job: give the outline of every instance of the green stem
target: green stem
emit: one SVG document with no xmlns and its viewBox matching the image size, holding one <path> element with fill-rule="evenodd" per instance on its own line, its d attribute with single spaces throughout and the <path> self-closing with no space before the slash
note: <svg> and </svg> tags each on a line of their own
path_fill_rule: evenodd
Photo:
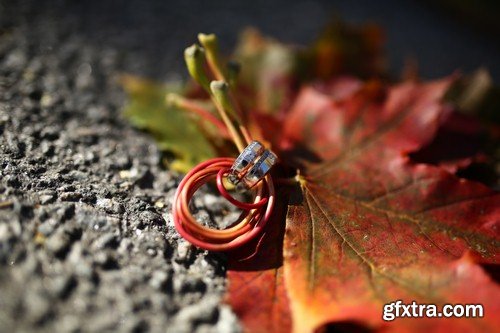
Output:
<svg viewBox="0 0 500 333">
<path fill-rule="evenodd" d="M 217 108 L 222 119 L 226 125 L 233 139 L 235 144 L 240 152 L 242 152 L 246 145 L 244 144 L 245 140 L 235 127 L 227 113 L 225 107 L 226 103 L 228 100 L 227 87 L 227 83 L 220 81 L 212 81 L 210 86 L 212 93 L 212 99 Z"/>
<path fill-rule="evenodd" d="M 193 101 L 176 94 L 171 93 L 166 96 L 166 103 L 173 105 L 176 107 L 200 116 L 203 119 L 211 123 L 218 129 L 221 136 L 227 138 L 231 137 L 226 126 L 223 122 L 216 117 L 209 111 L 201 106 L 197 103 Z"/>
</svg>

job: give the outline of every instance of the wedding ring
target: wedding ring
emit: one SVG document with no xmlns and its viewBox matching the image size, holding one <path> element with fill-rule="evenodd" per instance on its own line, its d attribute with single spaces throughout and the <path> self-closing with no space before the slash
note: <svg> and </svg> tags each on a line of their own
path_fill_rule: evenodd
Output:
<svg viewBox="0 0 500 333">
<path fill-rule="evenodd" d="M 256 160 L 264 151 L 264 146 L 260 142 L 256 141 L 252 141 L 243 151 L 238 157 L 233 164 L 228 175 L 228 179 L 233 185 L 237 185 L 241 180 L 247 172 L 254 164 Z"/>
<path fill-rule="evenodd" d="M 265 150 L 264 152 L 253 165 L 250 170 L 245 176 L 243 180 L 247 188 L 251 188 L 257 184 L 260 180 L 264 178 L 266 174 L 267 174 L 277 161 L 277 157 L 274 153 L 269 150 Z"/>
<path fill-rule="evenodd" d="M 244 187 L 248 189 L 252 187 L 260 181 L 266 175 L 277 160 L 277 156 L 269 150 L 266 150 L 260 142 L 256 141 L 252 141 L 237 158 L 231 168 L 228 175 L 228 180 L 235 186 L 239 184 L 243 180 Z"/>
</svg>

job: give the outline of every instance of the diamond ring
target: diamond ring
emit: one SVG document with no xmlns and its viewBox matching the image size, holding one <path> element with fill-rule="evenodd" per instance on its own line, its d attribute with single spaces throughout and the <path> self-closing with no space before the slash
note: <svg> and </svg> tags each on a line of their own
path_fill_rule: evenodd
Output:
<svg viewBox="0 0 500 333">
<path fill-rule="evenodd" d="M 245 188 L 248 189 L 256 185 L 270 170 L 277 161 L 277 157 L 274 153 L 267 149 L 258 141 L 252 141 L 237 158 L 229 171 L 228 180 L 235 186 L 243 182 Z"/>
</svg>

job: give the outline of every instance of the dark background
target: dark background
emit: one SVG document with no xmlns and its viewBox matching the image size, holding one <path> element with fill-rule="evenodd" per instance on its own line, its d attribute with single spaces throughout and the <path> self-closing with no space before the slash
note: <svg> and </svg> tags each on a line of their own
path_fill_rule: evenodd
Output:
<svg viewBox="0 0 500 333">
<path fill-rule="evenodd" d="M 40 47 L 51 53 L 51 47 L 58 44 L 56 39 L 76 34 L 84 38 L 86 43 L 114 48 L 125 58 L 123 70 L 163 79 L 185 73 L 182 63 L 182 50 L 195 41 L 197 32 L 214 32 L 218 34 L 226 50 L 230 50 L 242 28 L 251 25 L 260 28 L 264 33 L 290 43 L 304 44 L 312 41 L 317 34 L 332 16 L 336 15 L 348 22 L 356 23 L 373 22 L 383 27 L 387 35 L 387 53 L 392 74 L 397 77 L 408 58 L 417 59 L 422 77 L 429 79 L 446 75 L 458 69 L 467 72 L 483 66 L 490 70 L 496 82 L 500 81 L 500 43 L 499 24 L 496 19 L 500 6 L 492 0 L 480 1 L 374 1 L 370 0 L 352 1 L 294 1 L 284 0 L 222 1 L 218 0 L 204 1 L 187 0 L 169 1 L 154 0 L 106 1 L 4 1 L 0 2 L 0 26 L 6 31 L 13 26 L 23 26 L 28 34 L 40 40 Z"/>
</svg>

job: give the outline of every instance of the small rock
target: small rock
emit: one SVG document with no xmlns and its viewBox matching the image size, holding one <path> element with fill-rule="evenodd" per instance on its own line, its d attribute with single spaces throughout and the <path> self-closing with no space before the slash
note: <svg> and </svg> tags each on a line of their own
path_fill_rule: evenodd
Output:
<svg viewBox="0 0 500 333">
<path fill-rule="evenodd" d="M 100 267 L 106 270 L 115 269 L 119 268 L 119 265 L 116 259 L 112 254 L 105 252 L 99 252 L 95 254 L 94 259 L 94 263 Z"/>
<path fill-rule="evenodd" d="M 155 271 L 152 275 L 151 279 L 150 280 L 150 285 L 154 288 L 158 290 L 163 290 L 168 287 L 169 284 L 171 284 L 171 275 L 166 272 L 162 271 Z"/>
<path fill-rule="evenodd" d="M 40 274 L 41 270 L 41 265 L 40 261 L 33 256 L 29 256 L 22 264 L 22 269 L 24 273 L 31 275 Z"/>
<path fill-rule="evenodd" d="M 40 204 L 45 205 L 54 202 L 55 198 L 55 193 L 49 194 L 51 193 L 47 193 L 42 195 L 41 194 L 39 201 L 40 199 Z"/>
<path fill-rule="evenodd" d="M 125 210 L 122 204 L 121 204 L 113 199 L 102 198 L 98 198 L 96 202 L 96 206 L 104 209 L 106 212 L 114 214 L 120 214 L 124 212 Z"/>
<path fill-rule="evenodd" d="M 1 223 L 0 226 L 0 242 L 6 242 L 11 238 L 12 234 L 10 230 L 9 225 L 5 223 Z"/>
<path fill-rule="evenodd" d="M 160 214 L 150 211 L 145 211 L 140 213 L 139 218 L 140 216 L 139 221 L 141 222 L 142 226 L 162 226 L 166 223 L 165 222 L 163 218 Z"/>
<path fill-rule="evenodd" d="M 133 316 L 127 316 L 122 324 L 121 329 L 124 332 L 130 332 L 134 333 L 139 332 L 145 332 L 149 331 L 149 326 L 148 322 L 144 319 Z"/>
<path fill-rule="evenodd" d="M 69 173 L 69 176 L 75 180 L 79 181 L 86 180 L 84 179 L 88 178 L 88 174 L 77 170 L 74 170 Z"/>
<path fill-rule="evenodd" d="M 190 322 L 194 324 L 201 323 L 214 323 L 217 319 L 219 313 L 218 308 L 219 298 L 211 296 L 203 299 L 199 303 L 188 306 L 181 309 L 176 317 L 176 321 L 186 322 Z"/>
<path fill-rule="evenodd" d="M 74 315 L 66 315 L 61 317 L 58 323 L 58 328 L 59 328 L 61 332 L 80 332 L 81 330 L 81 324 L 80 324 L 78 316 Z M 86 319 L 85 317 L 84 320 Z"/>
<path fill-rule="evenodd" d="M 106 234 L 100 237 L 95 241 L 94 245 L 96 249 L 115 248 L 118 246 L 118 239 L 116 235 L 109 233 Z"/>
<path fill-rule="evenodd" d="M 68 201 L 75 202 L 81 199 L 82 197 L 81 193 L 75 192 L 64 192 L 59 195 L 59 199 L 62 201 Z"/>
<path fill-rule="evenodd" d="M 181 240 L 183 241 L 179 241 L 177 248 L 177 256 L 175 256 L 175 261 L 179 263 L 183 263 L 187 264 L 191 263 L 194 259 L 195 255 L 195 250 L 193 246 L 189 243 L 185 241 Z"/>
<path fill-rule="evenodd" d="M 226 305 L 222 305 L 221 307 L 217 324 L 215 327 L 215 331 L 221 333 L 230 333 L 241 332 L 243 331 L 240 326 L 239 321 L 235 314 L 231 311 L 230 307 Z"/>
<path fill-rule="evenodd" d="M 39 232 L 45 236 L 49 236 L 53 233 L 56 228 L 58 224 L 58 223 L 56 220 L 52 219 L 48 219 L 39 225 L 37 229 L 38 231 Z"/>
<path fill-rule="evenodd" d="M 157 255 L 157 253 L 156 249 L 152 248 L 148 248 L 147 251 L 146 251 L 149 256 L 153 257 Z"/>
<path fill-rule="evenodd" d="M 87 262 L 81 262 L 77 264 L 75 268 L 75 274 L 80 277 L 83 278 L 88 279 L 92 279 L 95 275 L 94 271 L 91 265 Z"/>
<path fill-rule="evenodd" d="M 99 313 L 92 316 L 92 320 L 86 321 L 86 329 L 83 331 L 94 332 L 110 332 L 116 329 L 119 318 L 115 316 L 112 308 L 108 309 L 104 309 Z"/>
<path fill-rule="evenodd" d="M 50 300 L 46 297 L 41 295 L 37 292 L 30 292 L 30 296 L 25 298 L 25 305 L 28 315 L 29 320 L 32 322 L 39 323 L 47 319 L 47 318 L 51 312 L 51 305 Z"/>
<path fill-rule="evenodd" d="M 110 169 L 115 170 L 119 170 L 128 169 L 132 166 L 132 162 L 129 156 L 122 156 L 118 155 L 118 156 L 112 158 L 112 159 L 109 165 Z"/>
<path fill-rule="evenodd" d="M 69 274 L 70 275 L 64 275 L 58 276 L 50 280 L 48 287 L 49 291 L 57 298 L 66 298 L 76 285 L 76 281 L 73 275 Z"/>
<path fill-rule="evenodd" d="M 46 248 L 57 256 L 61 256 L 65 254 L 69 248 L 71 244 L 70 238 L 65 232 L 61 231 L 58 232 L 49 237 L 45 243 Z"/>
</svg>

